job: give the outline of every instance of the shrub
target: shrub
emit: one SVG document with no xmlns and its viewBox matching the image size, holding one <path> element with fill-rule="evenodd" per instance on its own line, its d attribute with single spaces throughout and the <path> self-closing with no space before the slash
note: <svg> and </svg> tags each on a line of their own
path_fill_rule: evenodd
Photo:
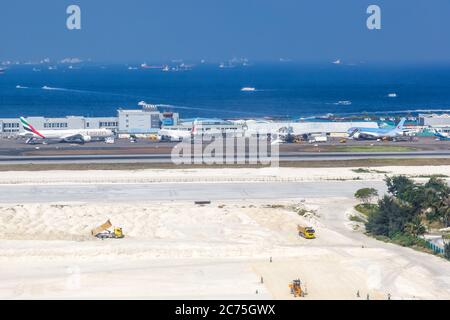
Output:
<svg viewBox="0 0 450 320">
<path fill-rule="evenodd" d="M 352 215 L 349 217 L 350 221 L 361 223 L 366 223 L 366 220 L 361 217 L 357 215 Z"/>
<path fill-rule="evenodd" d="M 392 241 L 402 246 L 407 247 L 417 246 L 425 248 L 427 247 L 426 242 L 426 241 L 422 239 L 409 234 L 401 233 L 397 233 L 391 237 Z"/>
<path fill-rule="evenodd" d="M 355 210 L 362 214 L 366 216 L 368 216 L 378 210 L 378 206 L 377 204 L 363 203 L 355 206 Z"/>
<path fill-rule="evenodd" d="M 364 203 L 369 203 L 373 198 L 378 196 L 378 192 L 376 189 L 372 188 L 362 188 L 364 189 L 360 189 L 355 193 L 355 197 Z"/>
</svg>

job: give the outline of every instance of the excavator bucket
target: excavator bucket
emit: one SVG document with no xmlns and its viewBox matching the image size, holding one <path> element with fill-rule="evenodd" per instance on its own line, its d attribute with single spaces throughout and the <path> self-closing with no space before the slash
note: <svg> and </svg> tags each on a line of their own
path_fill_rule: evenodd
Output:
<svg viewBox="0 0 450 320">
<path fill-rule="evenodd" d="M 109 220 L 100 226 L 96 228 L 92 229 L 91 234 L 94 236 L 96 236 L 106 230 L 112 227 L 110 220 Z"/>
</svg>

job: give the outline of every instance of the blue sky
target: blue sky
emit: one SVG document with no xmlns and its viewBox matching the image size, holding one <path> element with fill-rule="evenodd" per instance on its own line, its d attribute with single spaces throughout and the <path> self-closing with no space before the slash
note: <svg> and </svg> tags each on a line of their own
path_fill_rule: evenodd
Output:
<svg viewBox="0 0 450 320">
<path fill-rule="evenodd" d="M 90 58 L 95 61 L 110 62 L 140 62 L 165 61 L 173 59 L 197 60 L 202 59 L 219 61 L 235 57 L 247 57 L 252 60 L 267 61 L 288 58 L 299 62 L 330 61 L 339 58 L 347 61 L 427 63 L 432 62 L 450 62 L 450 0 L 342 0 L 125 0 L 2 0 L 0 6 L 0 59 L 34 60 L 49 57 L 53 59 L 72 57 Z M 66 7 L 71 4 L 78 4 L 82 10 L 82 31 L 69 31 L 66 27 Z M 366 28 L 366 8 L 371 4 L 378 4 L 382 10 L 382 30 L 371 31 Z"/>
</svg>

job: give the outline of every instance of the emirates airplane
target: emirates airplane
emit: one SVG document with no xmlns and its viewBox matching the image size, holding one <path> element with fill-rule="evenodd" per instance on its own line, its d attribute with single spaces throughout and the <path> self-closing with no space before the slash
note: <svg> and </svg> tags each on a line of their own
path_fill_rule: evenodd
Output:
<svg viewBox="0 0 450 320">
<path fill-rule="evenodd" d="M 184 140 L 182 139 L 188 139 L 193 138 L 196 134 L 197 136 L 197 127 L 198 123 L 196 119 L 193 124 L 193 126 L 191 130 L 187 130 L 165 129 L 161 129 L 158 133 L 158 140 L 163 141 L 167 140 L 173 142 L 180 142 Z"/>
<path fill-rule="evenodd" d="M 30 124 L 26 121 L 24 117 L 20 117 L 20 120 L 25 131 L 26 132 L 20 133 L 20 137 L 27 138 L 26 142 L 27 144 L 32 143 L 36 141 L 55 141 L 59 142 L 80 143 L 84 144 L 93 140 L 104 140 L 110 137 L 114 136 L 113 131 L 106 129 L 89 129 L 67 130 L 46 130 L 38 131 Z"/>
</svg>

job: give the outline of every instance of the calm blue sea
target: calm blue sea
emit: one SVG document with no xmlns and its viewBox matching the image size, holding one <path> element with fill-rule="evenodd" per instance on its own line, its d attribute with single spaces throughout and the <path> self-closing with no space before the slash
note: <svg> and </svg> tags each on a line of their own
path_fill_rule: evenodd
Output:
<svg viewBox="0 0 450 320">
<path fill-rule="evenodd" d="M 182 118 L 204 117 L 209 118 L 243 118 L 273 116 L 285 116 L 293 118 L 324 115 L 330 113 L 341 115 L 360 113 L 393 113 L 428 110 L 450 110 L 450 66 L 412 66 L 320 65 L 300 65 L 289 63 L 280 63 L 221 69 L 216 65 L 200 65 L 190 71 L 178 72 L 167 72 L 146 69 L 130 70 L 124 65 L 105 66 L 85 65 L 70 70 L 67 66 L 59 66 L 57 70 L 50 70 L 46 67 L 39 72 L 33 71 L 33 66 L 22 66 L 10 67 L 4 74 L 0 74 L 0 117 L 36 116 L 40 115 L 53 117 L 71 115 L 98 116 L 114 116 L 118 108 L 138 108 L 137 103 L 142 100 L 149 103 L 166 105 L 160 109 L 180 112 Z M 255 87 L 255 92 L 241 92 L 242 87 Z M 388 97 L 388 93 L 397 93 L 397 98 Z"/>
</svg>

